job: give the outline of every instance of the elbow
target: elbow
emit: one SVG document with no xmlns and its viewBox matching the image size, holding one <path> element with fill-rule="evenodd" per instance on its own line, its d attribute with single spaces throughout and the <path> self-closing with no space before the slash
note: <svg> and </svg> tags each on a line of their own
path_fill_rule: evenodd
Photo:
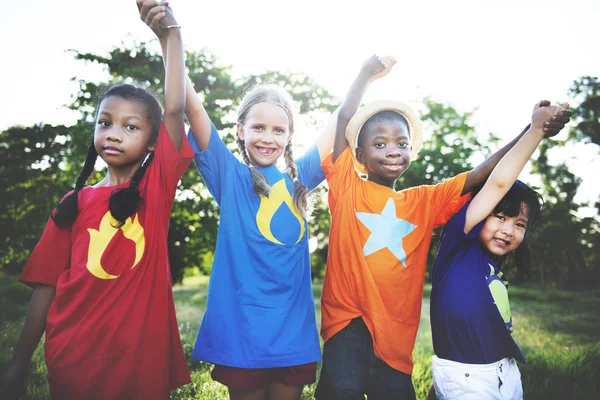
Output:
<svg viewBox="0 0 600 400">
<path fill-rule="evenodd" d="M 356 112 L 356 110 L 346 104 L 343 104 L 338 115 L 338 121 L 350 121 Z"/>
<path fill-rule="evenodd" d="M 515 181 L 509 181 L 509 180 L 502 177 L 494 176 L 492 174 L 488 180 L 490 185 L 496 190 L 501 191 L 508 191 L 514 182 Z"/>
<path fill-rule="evenodd" d="M 187 111 L 186 108 L 185 97 L 180 99 L 175 99 L 175 101 L 169 101 L 165 102 L 165 104 L 164 115 L 175 116 L 182 114 L 186 111 Z"/>
<path fill-rule="evenodd" d="M 184 107 L 182 106 L 181 108 L 177 108 L 169 109 L 171 108 L 166 108 L 163 116 L 164 119 L 169 119 L 176 120 L 181 119 L 183 122 L 184 114 Z"/>
<path fill-rule="evenodd" d="M 355 112 L 344 107 L 342 107 L 338 115 L 337 119 L 338 123 L 348 123 L 352 118 L 355 114 Z"/>
</svg>

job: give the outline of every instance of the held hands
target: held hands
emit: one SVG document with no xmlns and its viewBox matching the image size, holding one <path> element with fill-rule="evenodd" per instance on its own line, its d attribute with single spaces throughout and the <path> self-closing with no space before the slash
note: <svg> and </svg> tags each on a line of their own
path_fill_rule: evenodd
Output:
<svg viewBox="0 0 600 400">
<path fill-rule="evenodd" d="M 379 57 L 374 55 L 364 62 L 362 67 L 360 71 L 368 76 L 370 81 L 373 81 L 384 76 L 388 75 L 392 68 L 396 63 L 396 59 L 390 56 L 381 56 Z"/>
<path fill-rule="evenodd" d="M 535 105 L 532 116 L 532 128 L 543 129 L 544 137 L 547 138 L 557 135 L 565 126 L 570 120 L 571 112 L 567 110 L 569 105 L 567 103 L 564 107 L 556 106 L 551 106 L 551 101 L 543 100 Z"/>
<path fill-rule="evenodd" d="M 178 25 L 167 0 L 163 2 L 155 0 L 136 0 L 136 3 L 140 12 L 140 19 L 148 25 L 159 38 L 166 37 L 171 29 L 166 27 Z"/>
</svg>

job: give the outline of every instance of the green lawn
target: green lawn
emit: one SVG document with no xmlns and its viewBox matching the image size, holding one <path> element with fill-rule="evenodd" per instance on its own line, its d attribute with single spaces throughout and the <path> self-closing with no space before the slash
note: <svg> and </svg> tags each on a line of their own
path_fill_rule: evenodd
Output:
<svg viewBox="0 0 600 400">
<path fill-rule="evenodd" d="M 510 292 L 515 330 L 514 335 L 528 359 L 528 365 L 520 365 L 525 392 L 525 399 L 583 399 L 598 399 L 600 373 L 600 290 L 584 292 L 570 292 L 544 288 L 512 286 Z M 0 275 L 0 368 L 4 367 L 9 361 L 20 332 L 30 293 L 28 288 L 18 283 L 15 278 Z M 193 277 L 185 280 L 185 284 L 176 286 L 174 290 L 178 318 L 185 354 L 190 355 L 206 303 L 208 277 Z M 419 332 L 414 353 L 415 365 L 413 379 L 419 399 L 424 399 L 431 381 L 430 358 L 432 353 L 431 334 L 429 323 L 429 285 L 425 291 Z M 189 360 L 193 383 L 173 392 L 171 398 L 176 399 L 227 399 L 225 388 L 210 379 L 210 365 Z M 43 399 L 48 397 L 42 349 L 40 345 L 34 355 L 28 395 L 32 399 Z M 315 302 L 318 321 L 320 317 L 319 299 L 321 292 L 321 284 L 314 284 Z M 302 399 L 312 399 L 313 386 L 306 388 Z"/>
</svg>

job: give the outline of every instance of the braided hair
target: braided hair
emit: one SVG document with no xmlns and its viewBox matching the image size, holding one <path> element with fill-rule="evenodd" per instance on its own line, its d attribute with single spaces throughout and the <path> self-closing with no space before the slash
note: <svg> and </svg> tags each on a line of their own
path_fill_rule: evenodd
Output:
<svg viewBox="0 0 600 400">
<path fill-rule="evenodd" d="M 290 135 L 294 133 L 294 123 L 291 97 L 288 92 L 279 85 L 266 83 L 256 86 L 247 93 L 242 100 L 239 108 L 237 122 L 243 125 L 251 108 L 258 103 L 266 102 L 277 105 L 283 109 L 287 115 L 289 121 Z M 293 157 L 291 139 L 285 148 L 284 155 L 287 173 L 294 182 L 294 205 L 296 209 L 305 220 L 309 212 L 308 191 L 305 185 L 299 182 L 297 168 Z M 245 147 L 245 142 L 238 136 L 236 136 L 236 141 L 243 159 L 250 171 L 255 192 L 260 196 L 267 196 L 271 188 L 265 176 L 252 165 Z"/>
<path fill-rule="evenodd" d="M 124 225 L 127 219 L 135 213 L 141 204 L 142 200 L 138 187 L 147 169 L 154 157 L 154 152 L 150 152 L 132 178 L 129 185 L 125 188 L 115 189 L 111 194 L 109 201 L 109 209 L 113 218 L 117 221 L 116 228 Z M 73 224 L 78 214 L 78 195 L 93 171 L 98 154 L 92 138 L 92 142 L 89 146 L 84 165 L 77 179 L 74 190 L 62 199 L 55 208 L 52 218 L 58 227 L 67 227 Z M 111 96 L 117 96 L 128 100 L 139 101 L 146 106 L 148 121 L 151 126 L 151 133 L 150 142 L 156 142 L 162 119 L 162 108 L 157 99 L 147 90 L 127 84 L 112 86 L 102 97 L 98 103 L 96 114 L 96 119 L 102 101 Z"/>
</svg>

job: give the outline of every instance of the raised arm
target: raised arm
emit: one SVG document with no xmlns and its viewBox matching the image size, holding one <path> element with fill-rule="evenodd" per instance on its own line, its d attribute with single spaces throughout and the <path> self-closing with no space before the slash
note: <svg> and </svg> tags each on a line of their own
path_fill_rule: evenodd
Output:
<svg viewBox="0 0 600 400">
<path fill-rule="evenodd" d="M 320 158 L 322 162 L 331 152 L 333 147 L 333 146 L 336 127 L 338 115 L 341 107 L 340 105 L 334 112 L 330 117 L 327 123 L 320 133 L 315 141 L 315 144 L 319 152 Z"/>
<path fill-rule="evenodd" d="M 557 106 L 547 106 L 541 107 L 539 102 L 534 109 L 531 125 L 517 142 L 496 165 L 482 189 L 477 194 L 470 204 L 466 212 L 464 232 L 468 233 L 477 224 L 488 216 L 512 186 L 529 159 L 545 135 L 544 126 L 560 113 L 563 109 Z"/>
<path fill-rule="evenodd" d="M 25 385 L 29 370 L 29 366 L 31 358 L 45 330 L 47 315 L 50 306 L 55 295 L 55 287 L 44 285 L 39 285 L 34 288 L 23 328 L 12 360 L 10 364 L 0 376 L 0 391 L 7 399 L 16 398 L 20 398 L 25 392 Z"/>
<path fill-rule="evenodd" d="M 359 73 L 347 94 L 339 110 L 335 132 L 333 148 L 333 161 L 335 162 L 348 145 L 345 133 L 348 124 L 358 109 L 364 93 L 369 84 L 376 79 L 387 75 L 391 70 L 396 61 L 394 58 L 385 56 L 380 58 L 373 56 L 365 61 Z"/>
<path fill-rule="evenodd" d="M 520 140 L 530 127 L 529 124 L 518 136 L 479 165 L 468 172 L 465 184 L 463 188 L 462 194 L 470 193 L 477 187 L 485 182 L 498 163 L 516 143 Z M 559 133 L 570 120 L 571 112 L 562 109 L 558 114 L 544 124 L 543 129 L 546 137 L 552 137 Z M 550 105 L 550 101 L 543 100 L 535 107 L 546 107 Z"/>
<path fill-rule="evenodd" d="M 200 149 L 205 150 L 208 146 L 210 138 L 211 128 L 211 122 L 204 108 L 200 99 L 194 89 L 193 84 L 187 75 L 184 70 L 185 88 L 185 113 L 190 124 L 195 139 Z M 140 17 L 155 33 L 158 37 L 160 42 L 164 61 L 168 59 L 169 39 L 160 26 L 164 22 L 160 22 L 160 14 L 164 8 L 169 6 L 167 2 L 162 3 L 155 0 L 137 0 L 138 7 L 140 11 Z"/>
</svg>

